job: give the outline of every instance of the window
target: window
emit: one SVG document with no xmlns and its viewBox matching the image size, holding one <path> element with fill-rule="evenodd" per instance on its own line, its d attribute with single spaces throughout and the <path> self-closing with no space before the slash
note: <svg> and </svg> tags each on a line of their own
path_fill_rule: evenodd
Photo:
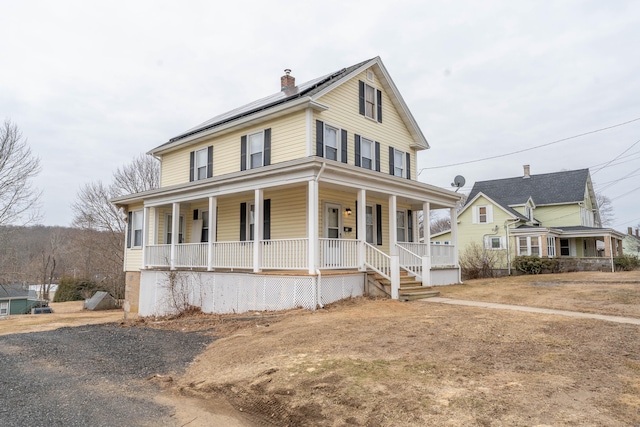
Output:
<svg viewBox="0 0 640 427">
<path fill-rule="evenodd" d="M 200 210 L 200 217 L 202 221 L 202 225 L 201 236 L 200 242 L 204 243 L 209 241 L 208 236 L 209 238 L 209 215 L 208 211 L 204 210 Z"/>
<path fill-rule="evenodd" d="M 212 170 L 213 168 L 212 161 L 213 163 L 213 146 L 209 146 L 190 153 L 190 181 L 202 180 L 213 176 Z"/>
<path fill-rule="evenodd" d="M 556 256 L 556 238 L 552 236 L 553 237 L 547 237 L 547 248 L 548 258 L 552 258 Z"/>
<path fill-rule="evenodd" d="M 501 250 L 506 248 L 505 240 L 505 236 L 485 236 L 484 239 L 484 248 L 488 250 Z"/>
<path fill-rule="evenodd" d="M 8 302 L 3 302 L 1 303 L 0 304 L 0 315 L 2 315 L 3 316 L 8 314 Z"/>
<path fill-rule="evenodd" d="M 486 206 L 478 206 L 474 207 L 473 214 L 473 218 L 472 222 L 476 224 L 488 224 L 493 223 L 493 210 L 491 204 Z"/>
<path fill-rule="evenodd" d="M 361 167 L 368 169 L 372 169 L 374 159 L 373 152 L 373 141 L 365 138 L 361 138 Z"/>
<path fill-rule="evenodd" d="M 375 211 L 372 205 L 367 205 L 366 208 L 366 242 L 374 245 L 375 216 Z"/>
<path fill-rule="evenodd" d="M 241 170 L 253 169 L 264 166 L 270 165 L 271 151 L 271 129 L 265 129 L 265 130 L 245 135 L 241 137 Z"/>
<path fill-rule="evenodd" d="M 530 220 L 534 219 L 533 218 L 532 210 L 530 206 L 526 206 L 525 209 L 525 211 L 526 217 Z"/>
<path fill-rule="evenodd" d="M 529 237 L 524 237 L 520 236 L 522 237 L 518 237 L 518 255 L 534 255 L 541 256 L 541 249 L 540 238 L 539 236 Z"/>
<path fill-rule="evenodd" d="M 570 256 L 571 253 L 569 239 L 560 239 L 560 255 L 563 256 Z"/>
<path fill-rule="evenodd" d="M 165 244 L 172 244 L 172 214 L 167 214 L 166 216 L 165 225 L 166 233 Z M 179 234 L 177 243 L 179 244 L 184 243 L 184 216 L 180 214 L 179 221 L 179 226 L 178 228 Z"/>
<path fill-rule="evenodd" d="M 324 157 L 331 160 L 339 160 L 339 132 L 336 128 L 326 125 L 324 127 Z"/>
<path fill-rule="evenodd" d="M 255 207 L 253 202 L 240 203 L 240 241 L 253 241 L 255 237 Z M 263 204 L 263 209 L 262 213 L 263 217 L 263 240 L 267 240 L 271 239 L 270 230 L 270 223 L 271 199 L 264 199 Z"/>
<path fill-rule="evenodd" d="M 396 215 L 397 229 L 397 242 L 405 242 L 410 241 L 406 238 L 408 237 L 407 230 L 407 220 L 406 211 L 397 211 Z"/>
<path fill-rule="evenodd" d="M 404 177 L 405 175 L 405 167 L 404 163 L 405 159 L 405 153 L 401 151 L 397 150 L 394 149 L 394 175 L 400 177 Z"/>
<path fill-rule="evenodd" d="M 374 87 L 362 81 L 359 81 L 359 113 L 364 116 L 370 119 L 382 122 L 382 92 Z"/>
<path fill-rule="evenodd" d="M 142 247 L 143 212 L 140 210 L 131 212 L 130 232 L 130 243 L 129 247 L 139 248 Z"/>
</svg>

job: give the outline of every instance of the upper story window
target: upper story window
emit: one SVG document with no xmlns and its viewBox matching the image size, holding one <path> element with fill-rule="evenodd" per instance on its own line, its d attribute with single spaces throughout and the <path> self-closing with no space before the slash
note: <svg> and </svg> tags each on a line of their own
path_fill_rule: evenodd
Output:
<svg viewBox="0 0 640 427">
<path fill-rule="evenodd" d="M 213 176 L 213 146 L 210 146 L 190 152 L 190 181 L 202 180 Z"/>
<path fill-rule="evenodd" d="M 392 147 L 389 147 L 389 173 L 392 175 L 405 178 L 410 179 L 410 154 L 396 149 Z"/>
<path fill-rule="evenodd" d="M 488 224 L 493 223 L 493 210 L 491 205 L 487 205 L 485 206 L 475 206 L 473 210 L 473 224 Z"/>
<path fill-rule="evenodd" d="M 261 131 L 241 136 L 241 170 L 253 169 L 264 166 L 270 165 L 271 155 L 271 129 L 266 129 Z"/>
<path fill-rule="evenodd" d="M 362 81 L 359 81 L 359 111 L 361 115 L 381 123 L 382 121 L 382 92 L 370 85 Z"/>
<path fill-rule="evenodd" d="M 380 171 L 380 143 L 356 134 L 354 138 L 355 140 L 355 165 L 372 170 Z"/>
<path fill-rule="evenodd" d="M 316 124 L 316 156 L 345 163 L 347 163 L 347 131 L 323 122 L 317 119 Z"/>
</svg>

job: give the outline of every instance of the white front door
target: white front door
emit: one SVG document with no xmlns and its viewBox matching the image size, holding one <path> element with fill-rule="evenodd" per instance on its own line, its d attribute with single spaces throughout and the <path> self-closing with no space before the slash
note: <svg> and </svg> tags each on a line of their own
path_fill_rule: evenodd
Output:
<svg viewBox="0 0 640 427">
<path fill-rule="evenodd" d="M 323 264 L 327 267 L 340 267 L 342 263 L 342 256 L 340 243 L 340 239 L 342 236 L 342 229 L 341 206 L 337 204 L 326 203 L 324 210 L 324 226 L 323 237 L 330 239 L 336 239 L 335 242 L 329 241 L 325 241 L 323 245 Z"/>
</svg>

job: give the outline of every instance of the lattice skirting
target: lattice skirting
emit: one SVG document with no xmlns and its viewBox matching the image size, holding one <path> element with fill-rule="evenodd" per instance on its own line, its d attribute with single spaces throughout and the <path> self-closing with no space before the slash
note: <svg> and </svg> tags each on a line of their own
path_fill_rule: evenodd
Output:
<svg viewBox="0 0 640 427">
<path fill-rule="evenodd" d="M 197 306 L 207 313 L 240 313 L 250 311 L 258 311 L 281 310 L 300 307 L 313 310 L 317 307 L 345 298 L 364 295 L 365 274 L 355 274 L 333 275 L 325 277 L 307 276 L 286 276 L 232 273 L 175 271 L 142 271 L 140 281 L 139 316 L 159 316 L 175 313 L 189 306 Z"/>
</svg>

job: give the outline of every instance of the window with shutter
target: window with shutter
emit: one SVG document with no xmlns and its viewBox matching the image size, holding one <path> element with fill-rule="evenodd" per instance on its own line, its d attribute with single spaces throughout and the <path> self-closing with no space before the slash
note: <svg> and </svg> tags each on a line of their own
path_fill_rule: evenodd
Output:
<svg viewBox="0 0 640 427">
<path fill-rule="evenodd" d="M 370 119 L 382 122 L 382 92 L 369 84 L 359 80 L 359 113 Z"/>
</svg>

